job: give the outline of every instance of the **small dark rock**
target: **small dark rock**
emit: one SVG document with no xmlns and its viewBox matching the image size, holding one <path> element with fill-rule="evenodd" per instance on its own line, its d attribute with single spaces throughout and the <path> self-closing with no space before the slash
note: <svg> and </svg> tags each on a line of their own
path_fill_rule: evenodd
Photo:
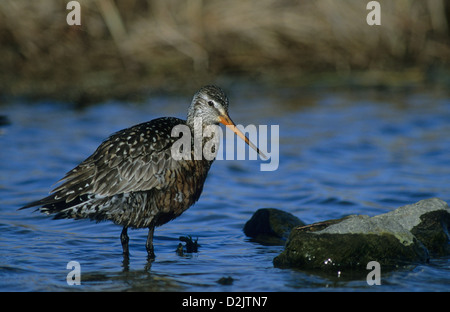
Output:
<svg viewBox="0 0 450 312">
<path fill-rule="evenodd" d="M 5 115 L 0 115 L 0 126 L 6 126 L 11 124 L 11 122 L 9 118 Z"/>
<path fill-rule="evenodd" d="M 263 208 L 256 211 L 251 218 L 244 226 L 244 232 L 247 236 L 251 237 L 256 241 L 260 243 L 272 245 L 283 245 L 288 237 L 292 228 L 305 225 L 300 219 L 291 214 L 275 208 Z"/>
<path fill-rule="evenodd" d="M 234 279 L 230 276 L 226 277 L 223 277 L 218 280 L 217 283 L 223 285 L 232 285 L 234 281 Z"/>
<path fill-rule="evenodd" d="M 331 220 L 293 229 L 288 240 L 284 251 L 274 259 L 274 266 L 283 268 L 290 267 L 309 270 L 334 271 L 340 271 L 344 269 L 357 270 L 366 270 L 367 263 L 371 261 L 378 261 L 383 269 L 392 269 L 406 264 L 427 262 L 430 254 L 444 255 L 449 253 L 449 239 L 448 230 L 450 222 L 450 210 L 447 204 L 440 199 L 434 198 L 398 208 L 391 212 L 372 217 L 352 215 L 338 220 Z"/>
</svg>

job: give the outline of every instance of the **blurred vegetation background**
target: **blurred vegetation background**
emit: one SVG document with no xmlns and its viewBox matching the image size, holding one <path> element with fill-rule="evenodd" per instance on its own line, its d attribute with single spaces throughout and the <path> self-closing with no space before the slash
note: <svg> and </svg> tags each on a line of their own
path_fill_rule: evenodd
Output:
<svg viewBox="0 0 450 312">
<path fill-rule="evenodd" d="M 157 90 L 193 90 L 202 84 L 215 82 L 226 77 L 237 77 L 274 85 L 304 86 L 326 80 L 332 74 L 331 84 L 351 82 L 358 85 L 401 85 L 407 83 L 441 83 L 440 76 L 449 78 L 445 73 L 450 63 L 450 2 L 445 0 L 381 0 L 381 26 L 369 26 L 366 21 L 368 1 L 358 0 L 117 0 L 79 0 L 81 7 L 81 26 L 69 26 L 66 21 L 68 0 L 0 0 L 0 95 L 33 98 L 49 98 L 80 103 L 96 102 L 109 98 L 133 98 Z"/>
</svg>

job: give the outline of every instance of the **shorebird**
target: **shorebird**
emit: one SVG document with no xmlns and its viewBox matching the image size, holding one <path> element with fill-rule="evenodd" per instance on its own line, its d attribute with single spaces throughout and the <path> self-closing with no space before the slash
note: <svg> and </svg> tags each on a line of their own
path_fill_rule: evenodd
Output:
<svg viewBox="0 0 450 312">
<path fill-rule="evenodd" d="M 34 207 L 46 214 L 54 214 L 54 219 L 68 218 L 100 221 L 109 220 L 123 227 L 120 237 L 124 256 L 128 257 L 129 253 L 127 228 L 149 228 L 146 245 L 149 260 L 153 260 L 155 256 L 153 242 L 154 229 L 179 216 L 199 199 L 210 167 L 214 160 L 203 157 L 194 159 L 194 151 L 192 147 L 190 159 L 173 159 L 171 148 L 178 138 L 172 136 L 172 129 L 178 125 L 188 126 L 193 132 L 200 119 L 202 128 L 212 125 L 225 124 L 264 158 L 266 157 L 236 126 L 229 116 L 228 111 L 229 101 L 223 90 L 216 86 L 208 85 L 196 92 L 189 107 L 186 120 L 170 117 L 159 118 L 124 129 L 113 134 L 100 145 L 93 154 L 67 173 L 59 182 L 62 182 L 47 197 L 30 203 L 19 209 Z"/>
</svg>

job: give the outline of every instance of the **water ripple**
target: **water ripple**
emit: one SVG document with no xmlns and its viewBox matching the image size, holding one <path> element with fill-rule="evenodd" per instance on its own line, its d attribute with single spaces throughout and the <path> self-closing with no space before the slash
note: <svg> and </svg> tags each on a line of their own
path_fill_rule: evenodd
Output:
<svg viewBox="0 0 450 312">
<path fill-rule="evenodd" d="M 124 266 L 119 237 L 121 228 L 107 222 L 97 224 L 89 221 L 57 220 L 29 211 L 16 211 L 22 204 L 46 195 L 54 183 L 79 162 L 91 154 L 102 140 L 114 131 L 162 115 L 173 115 L 184 108 L 182 99 L 156 97 L 141 105 L 117 102 L 110 102 L 80 110 L 61 104 L 37 103 L 29 104 L 17 102 L 2 107 L 10 123 L 0 134 L 0 272 L 0 290 L 17 291 L 69 291 L 75 289 L 66 283 L 67 261 L 78 260 L 82 267 L 82 290 L 159 290 L 248 291 L 337 290 L 367 290 L 365 281 L 332 280 L 314 274 L 273 268 L 272 260 L 281 250 L 282 246 L 263 246 L 250 241 L 242 232 L 243 225 L 259 207 L 275 207 L 292 213 L 308 223 L 341 217 L 350 214 L 378 214 L 422 199 L 437 196 L 449 202 L 450 170 L 448 159 L 450 152 L 450 99 L 429 94 L 400 94 L 396 96 L 379 96 L 372 100 L 363 93 L 350 96 L 344 93 L 331 93 L 308 97 L 308 105 L 302 105 L 301 94 L 285 100 L 290 105 L 283 105 L 278 96 L 252 95 L 242 99 L 248 106 L 231 106 L 232 117 L 238 123 L 268 123 L 280 126 L 280 161 L 278 171 L 260 172 L 258 161 L 218 161 L 213 164 L 200 201 L 179 218 L 157 229 L 155 233 L 156 260 L 149 270 L 145 250 L 146 230 L 129 231 L 131 262 Z M 449 258 L 444 258 L 410 270 L 394 272 L 384 277 L 384 290 L 448 290 Z M 199 238 L 200 252 L 180 257 L 175 253 L 179 235 Z M 227 275 L 233 278 L 232 285 L 223 286 L 216 282 Z"/>
</svg>

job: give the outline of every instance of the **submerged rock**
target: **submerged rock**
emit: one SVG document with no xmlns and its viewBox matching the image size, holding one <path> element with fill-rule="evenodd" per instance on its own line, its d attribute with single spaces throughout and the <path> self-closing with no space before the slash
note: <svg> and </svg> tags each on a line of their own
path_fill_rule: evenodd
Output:
<svg viewBox="0 0 450 312">
<path fill-rule="evenodd" d="M 256 241 L 263 244 L 276 245 L 284 245 L 291 231 L 295 227 L 305 225 L 300 219 L 291 214 L 275 208 L 263 208 L 256 211 L 248 222 L 244 225 L 244 232 L 247 236 L 252 237 Z"/>
<path fill-rule="evenodd" d="M 217 283 L 223 285 L 232 285 L 234 281 L 234 279 L 230 276 L 226 277 L 223 277 L 218 280 Z"/>
<path fill-rule="evenodd" d="M 292 230 L 283 252 L 273 260 L 274 267 L 291 267 L 310 270 L 333 271 L 340 271 L 344 269 L 359 270 L 365 270 L 368 263 L 375 260 L 385 269 L 392 269 L 407 264 L 422 262 L 428 262 L 430 254 L 442 255 L 449 254 L 449 242 L 450 210 L 447 204 L 440 199 L 432 198 L 414 204 L 401 207 L 391 212 L 372 217 L 355 215 L 336 220 L 331 220 L 301 227 L 297 227 Z"/>
</svg>

